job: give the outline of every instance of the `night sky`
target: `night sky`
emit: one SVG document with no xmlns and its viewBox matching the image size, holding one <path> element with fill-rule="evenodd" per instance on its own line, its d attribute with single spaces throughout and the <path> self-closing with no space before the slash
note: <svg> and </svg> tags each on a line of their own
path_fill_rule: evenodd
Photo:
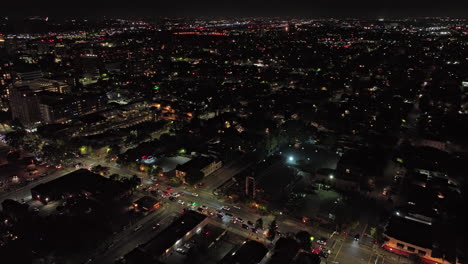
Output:
<svg viewBox="0 0 468 264">
<path fill-rule="evenodd" d="M 285 0 L 281 1 L 251 0 L 229 1 L 198 0 L 144 1 L 140 0 L 123 2 L 114 0 L 110 1 L 33 1 L 29 0 L 23 1 L 15 1 L 3 2 L 0 14 L 12 16 L 37 15 L 43 15 L 59 17 L 80 16 L 100 16 L 104 15 L 113 16 L 166 16 L 279 16 L 291 16 L 312 17 L 325 16 L 356 17 L 360 16 L 371 17 L 422 16 L 468 16 L 468 1 L 452 0 L 437 1 L 417 0 L 378 1 L 374 0 L 322 0 L 318 1 L 306 0 Z"/>
</svg>

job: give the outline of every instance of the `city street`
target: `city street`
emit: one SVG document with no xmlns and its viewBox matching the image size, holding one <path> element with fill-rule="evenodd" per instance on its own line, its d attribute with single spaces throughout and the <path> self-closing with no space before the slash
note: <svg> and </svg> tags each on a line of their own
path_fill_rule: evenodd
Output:
<svg viewBox="0 0 468 264">
<path fill-rule="evenodd" d="M 138 246 L 146 242 L 172 222 L 180 213 L 181 209 L 188 207 L 164 198 L 162 208 L 155 211 L 115 235 L 95 251 L 92 263 L 112 263 Z M 218 170 L 204 179 L 205 186 L 200 188 L 184 187 L 173 188 L 171 193 L 184 192 L 185 195 L 178 197 L 185 203 L 197 203 L 196 208 L 203 205 L 214 211 L 218 211 L 224 206 L 230 207 L 229 213 L 244 220 L 253 222 L 262 217 L 265 229 L 275 217 L 273 215 L 263 216 L 254 212 L 254 208 L 246 208 L 242 206 L 236 209 L 234 204 L 220 201 L 213 193 L 214 190 L 250 165 L 237 161 Z M 378 249 L 373 249 L 359 243 L 350 238 L 335 237 L 328 242 L 334 242 L 331 248 L 332 252 L 326 261 L 333 263 L 351 264 L 358 263 L 366 264 L 373 263 L 406 263 L 403 258 L 398 262 L 398 257 Z M 281 234 L 294 233 L 303 230 L 307 231 L 315 237 L 330 237 L 331 234 L 327 231 L 314 228 L 286 215 L 276 217 Z M 75 170 L 74 168 L 62 169 L 12 192 L 0 195 L 0 201 L 7 199 L 13 199 L 17 200 L 24 199 L 28 202 L 31 198 L 30 189 L 39 184 L 53 180 Z M 243 229 L 240 225 L 229 222 L 223 222 L 214 216 L 211 223 L 246 238 L 256 240 L 263 243 L 270 244 L 261 232 L 255 234 L 248 230 Z M 84 167 L 100 165 L 111 167 L 110 174 L 117 173 L 123 176 L 128 176 L 136 174 L 144 177 L 148 177 L 142 173 L 124 168 L 118 167 L 103 160 L 81 159 L 76 160 L 83 163 Z M 156 231 L 152 231 L 152 226 L 158 223 L 161 224 Z M 168 186 L 160 183 L 159 188 L 164 191 Z M 141 224 L 141 228 L 136 231 L 134 229 Z M 192 193 L 198 194 L 196 197 Z"/>
<path fill-rule="evenodd" d="M 345 236 L 341 235 L 339 239 L 337 239 L 335 245 L 331 248 L 332 252 L 328 258 L 326 259 L 325 263 L 344 264 L 407 264 L 412 263 L 409 259 L 402 257 L 396 255 L 385 251 L 377 246 L 370 246 L 361 244 L 359 241 L 355 241 L 352 236 Z"/>
</svg>

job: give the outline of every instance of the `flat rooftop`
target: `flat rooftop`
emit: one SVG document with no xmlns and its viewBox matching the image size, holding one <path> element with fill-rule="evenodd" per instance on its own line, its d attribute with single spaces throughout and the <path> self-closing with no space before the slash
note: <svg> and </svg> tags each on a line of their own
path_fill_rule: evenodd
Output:
<svg viewBox="0 0 468 264">
<path fill-rule="evenodd" d="M 194 211 L 187 211 L 170 225 L 154 237 L 151 240 L 141 247 L 142 251 L 146 252 L 154 257 L 158 257 L 162 255 L 166 250 L 170 248 L 180 239 L 184 237 L 187 233 L 193 229 L 208 217 L 198 213 Z"/>
<path fill-rule="evenodd" d="M 266 254 L 267 254 L 268 250 L 263 244 L 256 241 L 251 240 L 242 245 L 238 250 L 233 253 L 229 253 L 218 263 L 227 264 L 255 264 L 260 262 Z"/>
<path fill-rule="evenodd" d="M 394 216 L 390 220 L 388 224 L 384 233 L 388 236 L 396 239 L 402 241 L 425 248 L 432 249 L 433 233 L 432 226 L 417 222 L 401 217 Z"/>
<path fill-rule="evenodd" d="M 101 195 L 109 197 L 117 196 L 126 190 L 126 188 L 123 183 L 113 181 L 100 175 L 93 173 L 86 169 L 80 169 L 53 180 L 39 185 L 38 185 L 31 189 L 32 194 L 47 195 L 52 199 L 63 194 L 75 194 L 84 192 L 88 192 L 94 195 L 100 196 Z"/>
</svg>

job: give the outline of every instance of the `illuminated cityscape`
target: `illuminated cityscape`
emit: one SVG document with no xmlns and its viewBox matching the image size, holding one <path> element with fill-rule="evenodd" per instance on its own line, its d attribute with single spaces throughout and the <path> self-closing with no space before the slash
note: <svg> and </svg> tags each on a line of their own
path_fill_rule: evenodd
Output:
<svg viewBox="0 0 468 264">
<path fill-rule="evenodd" d="M 347 18 L 326 16 L 241 14 L 220 16 L 154 16 L 123 9 L 112 15 L 99 15 L 101 8 L 85 15 L 50 9 L 50 16 L 40 11 L 37 15 L 1 14 L 0 26 L 0 263 L 69 264 L 81 263 L 196 264 L 411 264 L 463 264 L 468 243 L 467 218 L 463 212 L 467 204 L 468 136 L 468 20 L 457 16 L 366 16 L 351 8 Z"/>
</svg>

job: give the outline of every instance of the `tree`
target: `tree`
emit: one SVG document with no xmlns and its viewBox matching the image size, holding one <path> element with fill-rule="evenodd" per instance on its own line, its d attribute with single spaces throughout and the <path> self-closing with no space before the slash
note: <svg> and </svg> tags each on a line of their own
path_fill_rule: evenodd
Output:
<svg viewBox="0 0 468 264">
<path fill-rule="evenodd" d="M 108 158 L 110 159 L 115 157 L 119 155 L 120 153 L 120 147 L 117 145 L 112 145 L 110 146 L 106 149 L 107 157 Z"/>
<path fill-rule="evenodd" d="M 8 151 L 7 158 L 6 156 L 8 162 L 12 162 L 17 161 L 20 157 L 21 155 L 19 151 L 10 151 L 9 153 Z"/>
<path fill-rule="evenodd" d="M 202 180 L 204 176 L 202 172 L 198 171 L 196 172 L 191 172 L 186 175 L 185 180 L 188 183 L 192 185 L 194 185 L 198 183 Z"/>
<path fill-rule="evenodd" d="M 119 174 L 115 174 L 115 173 L 111 175 L 110 174 L 109 179 L 110 179 L 114 181 L 119 181 L 121 177 L 120 176 Z"/>
<path fill-rule="evenodd" d="M 6 141 L 8 145 L 15 149 L 18 149 L 23 145 L 25 136 L 26 135 L 24 131 L 13 131 L 15 132 L 11 132 L 5 135 Z"/>
<path fill-rule="evenodd" d="M 263 229 L 263 220 L 264 219 L 261 218 L 257 219 L 255 224 L 255 228 L 259 229 Z"/>
<path fill-rule="evenodd" d="M 383 227 L 379 226 L 377 228 L 375 227 L 371 227 L 370 232 L 370 236 L 372 236 L 375 241 L 380 244 L 384 242 L 384 238 L 383 234 L 384 232 Z"/>
<path fill-rule="evenodd" d="M 311 247 L 311 236 L 308 232 L 304 231 L 301 231 L 297 233 L 295 237 L 298 242 L 300 247 L 305 250 L 308 251 L 310 251 Z"/>
<path fill-rule="evenodd" d="M 48 144 L 43 146 L 42 150 L 42 154 L 46 160 L 47 159 L 52 165 L 57 165 L 61 164 L 65 160 L 70 159 L 70 160 L 74 158 L 73 152 L 71 150 L 67 150 L 67 146 L 65 145 L 53 144 Z"/>
<path fill-rule="evenodd" d="M 267 234 L 267 238 L 271 241 L 273 241 L 276 236 L 277 232 L 277 228 L 278 228 L 276 220 L 273 220 L 270 224 L 269 229 Z"/>
<path fill-rule="evenodd" d="M 177 185 L 181 183 L 180 179 L 176 177 L 172 177 L 170 180 L 170 182 Z"/>
<path fill-rule="evenodd" d="M 142 181 L 141 178 L 136 175 L 132 175 L 132 176 L 131 180 L 132 186 L 137 187 L 135 186 L 141 185 Z"/>
</svg>

